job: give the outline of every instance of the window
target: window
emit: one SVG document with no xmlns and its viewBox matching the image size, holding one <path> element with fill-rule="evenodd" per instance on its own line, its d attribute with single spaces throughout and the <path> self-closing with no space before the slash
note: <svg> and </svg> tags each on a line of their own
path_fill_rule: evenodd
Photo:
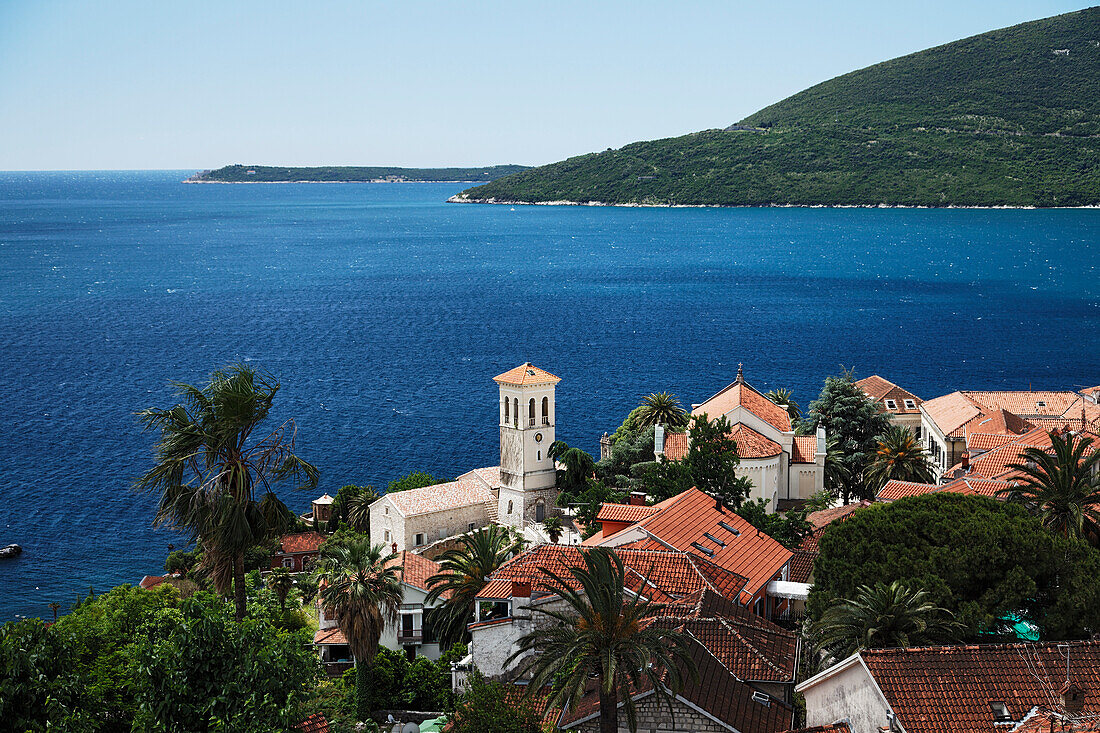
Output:
<svg viewBox="0 0 1100 733">
<path fill-rule="evenodd" d="M 518 427 L 519 421 L 519 413 L 518 398 L 513 398 L 513 418 L 515 427 Z"/>
<path fill-rule="evenodd" d="M 759 691 L 754 691 L 752 694 L 753 701 L 763 705 L 770 708 L 770 696 L 763 692 Z"/>
<path fill-rule="evenodd" d="M 389 508 L 388 506 L 384 508 L 384 514 L 388 515 L 389 513 Z"/>
<path fill-rule="evenodd" d="M 535 521 L 539 523 L 545 521 L 546 509 L 545 503 L 541 498 L 536 502 L 535 513 Z"/>
<path fill-rule="evenodd" d="M 537 461 L 541 461 L 541 451 L 537 451 Z"/>
<path fill-rule="evenodd" d="M 416 533 L 414 539 L 414 544 L 417 546 L 423 545 L 425 542 L 425 535 L 422 533 Z"/>
<path fill-rule="evenodd" d="M 1005 703 L 1001 701 L 990 701 L 990 705 L 992 710 L 995 722 L 1012 722 L 1013 719 Z"/>
<path fill-rule="evenodd" d="M 692 542 L 691 545 L 692 547 L 705 554 L 709 557 L 713 557 L 716 553 L 710 549 L 705 547 L 697 542 Z"/>
<path fill-rule="evenodd" d="M 735 536 L 739 536 L 740 531 L 731 525 L 723 521 L 719 521 L 719 526 L 724 529 L 731 533 Z"/>
<path fill-rule="evenodd" d="M 504 401 L 504 423 L 507 424 L 510 420 L 510 403 L 507 397 Z"/>
<path fill-rule="evenodd" d="M 1040 400 L 1036 402 L 1036 407 L 1039 408 L 1045 408 L 1047 405 L 1046 401 Z"/>
<path fill-rule="evenodd" d="M 548 404 L 548 397 L 544 396 L 542 400 L 542 424 L 547 426 L 551 423 L 549 421 Z"/>
<path fill-rule="evenodd" d="M 391 533 L 389 530 L 385 530 L 384 535 L 384 539 L 387 543 L 391 541 Z"/>
<path fill-rule="evenodd" d="M 904 402 L 906 409 L 912 410 L 917 409 L 914 400 L 910 399 L 905 399 Z"/>
<path fill-rule="evenodd" d="M 288 568 L 293 568 L 293 557 L 285 557 L 282 561 L 283 567 Z"/>
<path fill-rule="evenodd" d="M 510 500 L 508 503 L 507 510 L 507 514 L 510 514 L 509 515 L 513 513 L 513 501 Z"/>
<path fill-rule="evenodd" d="M 536 423 L 536 406 L 535 399 L 531 398 L 529 402 L 529 426 L 534 427 Z"/>
<path fill-rule="evenodd" d="M 705 532 L 703 536 L 720 546 L 725 547 L 726 543 L 720 539 L 708 532 Z"/>
<path fill-rule="evenodd" d="M 475 523 L 471 521 L 468 525 L 468 532 L 473 532 L 475 529 Z"/>
<path fill-rule="evenodd" d="M 897 410 L 897 404 L 895 400 L 891 399 L 887 399 L 885 402 L 887 409 L 892 410 Z"/>
</svg>

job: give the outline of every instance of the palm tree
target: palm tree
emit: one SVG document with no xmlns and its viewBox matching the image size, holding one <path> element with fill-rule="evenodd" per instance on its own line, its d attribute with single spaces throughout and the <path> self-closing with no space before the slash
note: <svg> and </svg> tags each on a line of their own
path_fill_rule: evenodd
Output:
<svg viewBox="0 0 1100 733">
<path fill-rule="evenodd" d="M 792 422 L 801 418 L 801 412 L 797 403 L 793 401 L 791 389 L 779 388 L 767 392 L 764 396 L 769 400 L 785 409 L 788 413 Z"/>
<path fill-rule="evenodd" d="M 878 446 L 874 457 L 865 474 L 865 479 L 868 486 L 876 491 L 891 479 L 921 483 L 932 483 L 934 479 L 927 452 L 909 429 L 895 425 L 888 428 L 878 439 Z"/>
<path fill-rule="evenodd" d="M 817 645 L 831 655 L 834 660 L 841 660 L 860 650 L 872 648 L 898 647 L 954 641 L 961 625 L 954 621 L 952 613 L 934 605 L 925 591 L 896 581 L 887 585 L 880 582 L 873 587 L 859 586 L 853 600 L 843 599 L 826 610 L 819 621 L 811 626 L 811 635 L 817 636 Z"/>
<path fill-rule="evenodd" d="M 280 605 L 280 612 L 285 614 L 285 602 L 294 584 L 294 580 L 290 573 L 289 569 L 282 567 L 272 568 L 267 580 L 267 586 L 276 596 Z"/>
<path fill-rule="evenodd" d="M 559 516 L 548 516 L 543 523 L 544 528 L 551 542 L 557 544 L 564 532 L 563 522 Z"/>
<path fill-rule="evenodd" d="M 1100 451 L 1096 449 L 1086 456 L 1093 439 L 1070 433 L 1064 436 L 1053 430 L 1050 435 L 1053 454 L 1035 447 L 1026 448 L 1019 456 L 1024 463 L 1009 464 L 1008 468 L 1018 471 L 1021 475 L 1016 481 L 1016 485 L 998 493 L 1008 494 L 1010 499 L 1035 504 L 1045 526 L 1064 535 L 1083 536 L 1087 527 L 1093 534 L 1100 523 Z"/>
<path fill-rule="evenodd" d="M 826 447 L 826 454 L 824 464 L 824 485 L 826 490 L 835 497 L 845 494 L 845 501 L 847 501 L 846 489 L 851 475 L 844 459 L 844 454 L 838 437 L 834 435 L 827 438 Z"/>
<path fill-rule="evenodd" d="M 648 394 L 636 412 L 638 428 L 643 428 L 659 424 L 674 428 L 681 428 L 686 427 L 688 420 L 688 415 L 676 395 L 666 392 Z"/>
<path fill-rule="evenodd" d="M 403 595 L 400 582 L 401 566 L 393 562 L 393 556 L 387 555 L 383 544 L 371 545 L 368 537 L 323 548 L 317 577 L 321 588 L 321 601 L 324 607 L 335 614 L 337 624 L 348 641 L 356 667 L 356 715 L 358 720 L 367 720 L 371 711 L 368 670 L 378 653 L 379 640 L 387 622 L 395 624 Z"/>
<path fill-rule="evenodd" d="M 428 578 L 429 592 L 424 603 L 427 607 L 443 597 L 445 602 L 433 613 L 433 626 L 444 647 L 464 641 L 467 637 L 466 626 L 472 621 L 476 605 L 475 598 L 491 574 L 522 548 L 522 544 L 504 527 L 493 524 L 479 530 L 459 537 L 459 546 L 445 552 L 436 559 L 441 568 L 440 572 Z"/>
<path fill-rule="evenodd" d="M 626 589 L 624 563 L 612 550 L 597 547 L 581 551 L 584 567 L 570 567 L 568 580 L 544 568 L 547 590 L 565 601 L 567 610 L 533 606 L 530 610 L 547 615 L 553 624 L 535 629 L 519 639 L 509 662 L 524 659 L 520 675 L 532 674 L 527 693 L 543 690 L 553 682 L 548 703 L 552 706 L 577 705 L 593 678 L 596 682 L 600 706 L 600 733 L 618 733 L 618 706 L 621 702 L 631 731 L 637 730 L 636 710 L 632 696 L 647 682 L 661 699 L 667 701 L 682 688 L 684 674 L 697 675 L 690 653 L 691 636 L 655 621 L 664 607 Z"/>
<path fill-rule="evenodd" d="M 51 609 L 53 613 L 53 621 L 57 622 L 58 612 L 61 604 L 55 601 L 48 604 Z"/>
<path fill-rule="evenodd" d="M 347 519 L 352 528 L 360 532 L 369 532 L 369 505 L 382 497 L 373 487 L 367 487 L 364 491 L 350 498 L 347 507 Z"/>
<path fill-rule="evenodd" d="M 238 622 L 245 614 L 244 554 L 250 548 L 281 534 L 292 526 L 296 518 L 271 490 L 274 482 L 289 480 L 300 487 L 313 488 L 317 481 L 317 470 L 295 454 L 295 422 L 288 419 L 260 440 L 253 439 L 253 432 L 266 420 L 279 387 L 277 380 L 242 363 L 212 373 L 209 382 L 201 388 L 174 382 L 175 392 L 185 400 L 168 409 L 150 408 L 137 413 L 146 430 L 159 429 L 160 437 L 155 448 L 155 465 L 135 482 L 136 489 L 159 494 L 159 504 L 153 525 L 173 527 L 200 541 L 204 550 L 201 569 L 208 572 L 218 592 L 226 595 L 232 587 Z"/>
</svg>

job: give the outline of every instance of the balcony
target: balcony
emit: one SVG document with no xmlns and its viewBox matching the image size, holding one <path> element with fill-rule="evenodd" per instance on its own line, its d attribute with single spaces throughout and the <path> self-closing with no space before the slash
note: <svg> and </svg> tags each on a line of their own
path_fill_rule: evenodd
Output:
<svg viewBox="0 0 1100 733">
<path fill-rule="evenodd" d="M 423 640 L 422 630 L 399 630 L 397 636 L 398 644 L 405 645 L 422 644 Z"/>
</svg>

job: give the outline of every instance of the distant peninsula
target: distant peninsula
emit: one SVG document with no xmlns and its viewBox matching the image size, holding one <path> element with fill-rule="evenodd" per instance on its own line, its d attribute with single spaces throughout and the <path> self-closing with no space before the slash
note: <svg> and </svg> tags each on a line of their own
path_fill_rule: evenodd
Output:
<svg viewBox="0 0 1100 733">
<path fill-rule="evenodd" d="M 1067 207 L 1100 205 L 1100 8 L 1095 7 L 986 33 L 895 59 L 826 81 L 752 114 L 735 125 L 667 139 L 639 142 L 523 171 L 465 191 L 451 198 L 451 202 L 679 206 L 876 206 Z"/>
<path fill-rule="evenodd" d="M 419 168 L 340 166 L 309 167 L 248 166 L 239 164 L 200 172 L 186 179 L 184 183 L 275 183 L 310 182 L 489 182 L 506 175 L 524 171 L 529 167 L 518 165 L 503 165 L 462 168 Z"/>
</svg>

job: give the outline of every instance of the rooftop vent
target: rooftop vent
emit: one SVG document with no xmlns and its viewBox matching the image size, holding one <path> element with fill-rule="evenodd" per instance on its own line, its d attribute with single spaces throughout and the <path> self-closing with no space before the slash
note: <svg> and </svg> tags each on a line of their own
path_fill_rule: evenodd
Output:
<svg viewBox="0 0 1100 733">
<path fill-rule="evenodd" d="M 766 707 L 770 707 L 771 699 L 769 695 L 763 692 L 759 691 L 754 691 L 752 695 L 753 701 L 763 705 Z"/>
<path fill-rule="evenodd" d="M 1010 714 L 1006 705 L 1003 701 L 990 701 L 990 704 L 995 722 L 1012 722 L 1013 718 Z"/>
<path fill-rule="evenodd" d="M 721 520 L 718 524 L 722 528 L 733 534 L 735 537 L 740 535 L 740 531 L 731 525 Z"/>
<path fill-rule="evenodd" d="M 1044 400 L 1040 400 L 1036 402 L 1036 407 L 1039 408 L 1044 408 L 1048 405 L 1047 404 Z"/>
<path fill-rule="evenodd" d="M 710 549 L 705 547 L 697 542 L 692 542 L 691 546 L 710 557 L 714 557 L 715 553 L 714 551 Z"/>
<path fill-rule="evenodd" d="M 725 547 L 726 543 L 720 539 L 708 532 L 705 532 L 703 536 L 720 546 Z"/>
</svg>

